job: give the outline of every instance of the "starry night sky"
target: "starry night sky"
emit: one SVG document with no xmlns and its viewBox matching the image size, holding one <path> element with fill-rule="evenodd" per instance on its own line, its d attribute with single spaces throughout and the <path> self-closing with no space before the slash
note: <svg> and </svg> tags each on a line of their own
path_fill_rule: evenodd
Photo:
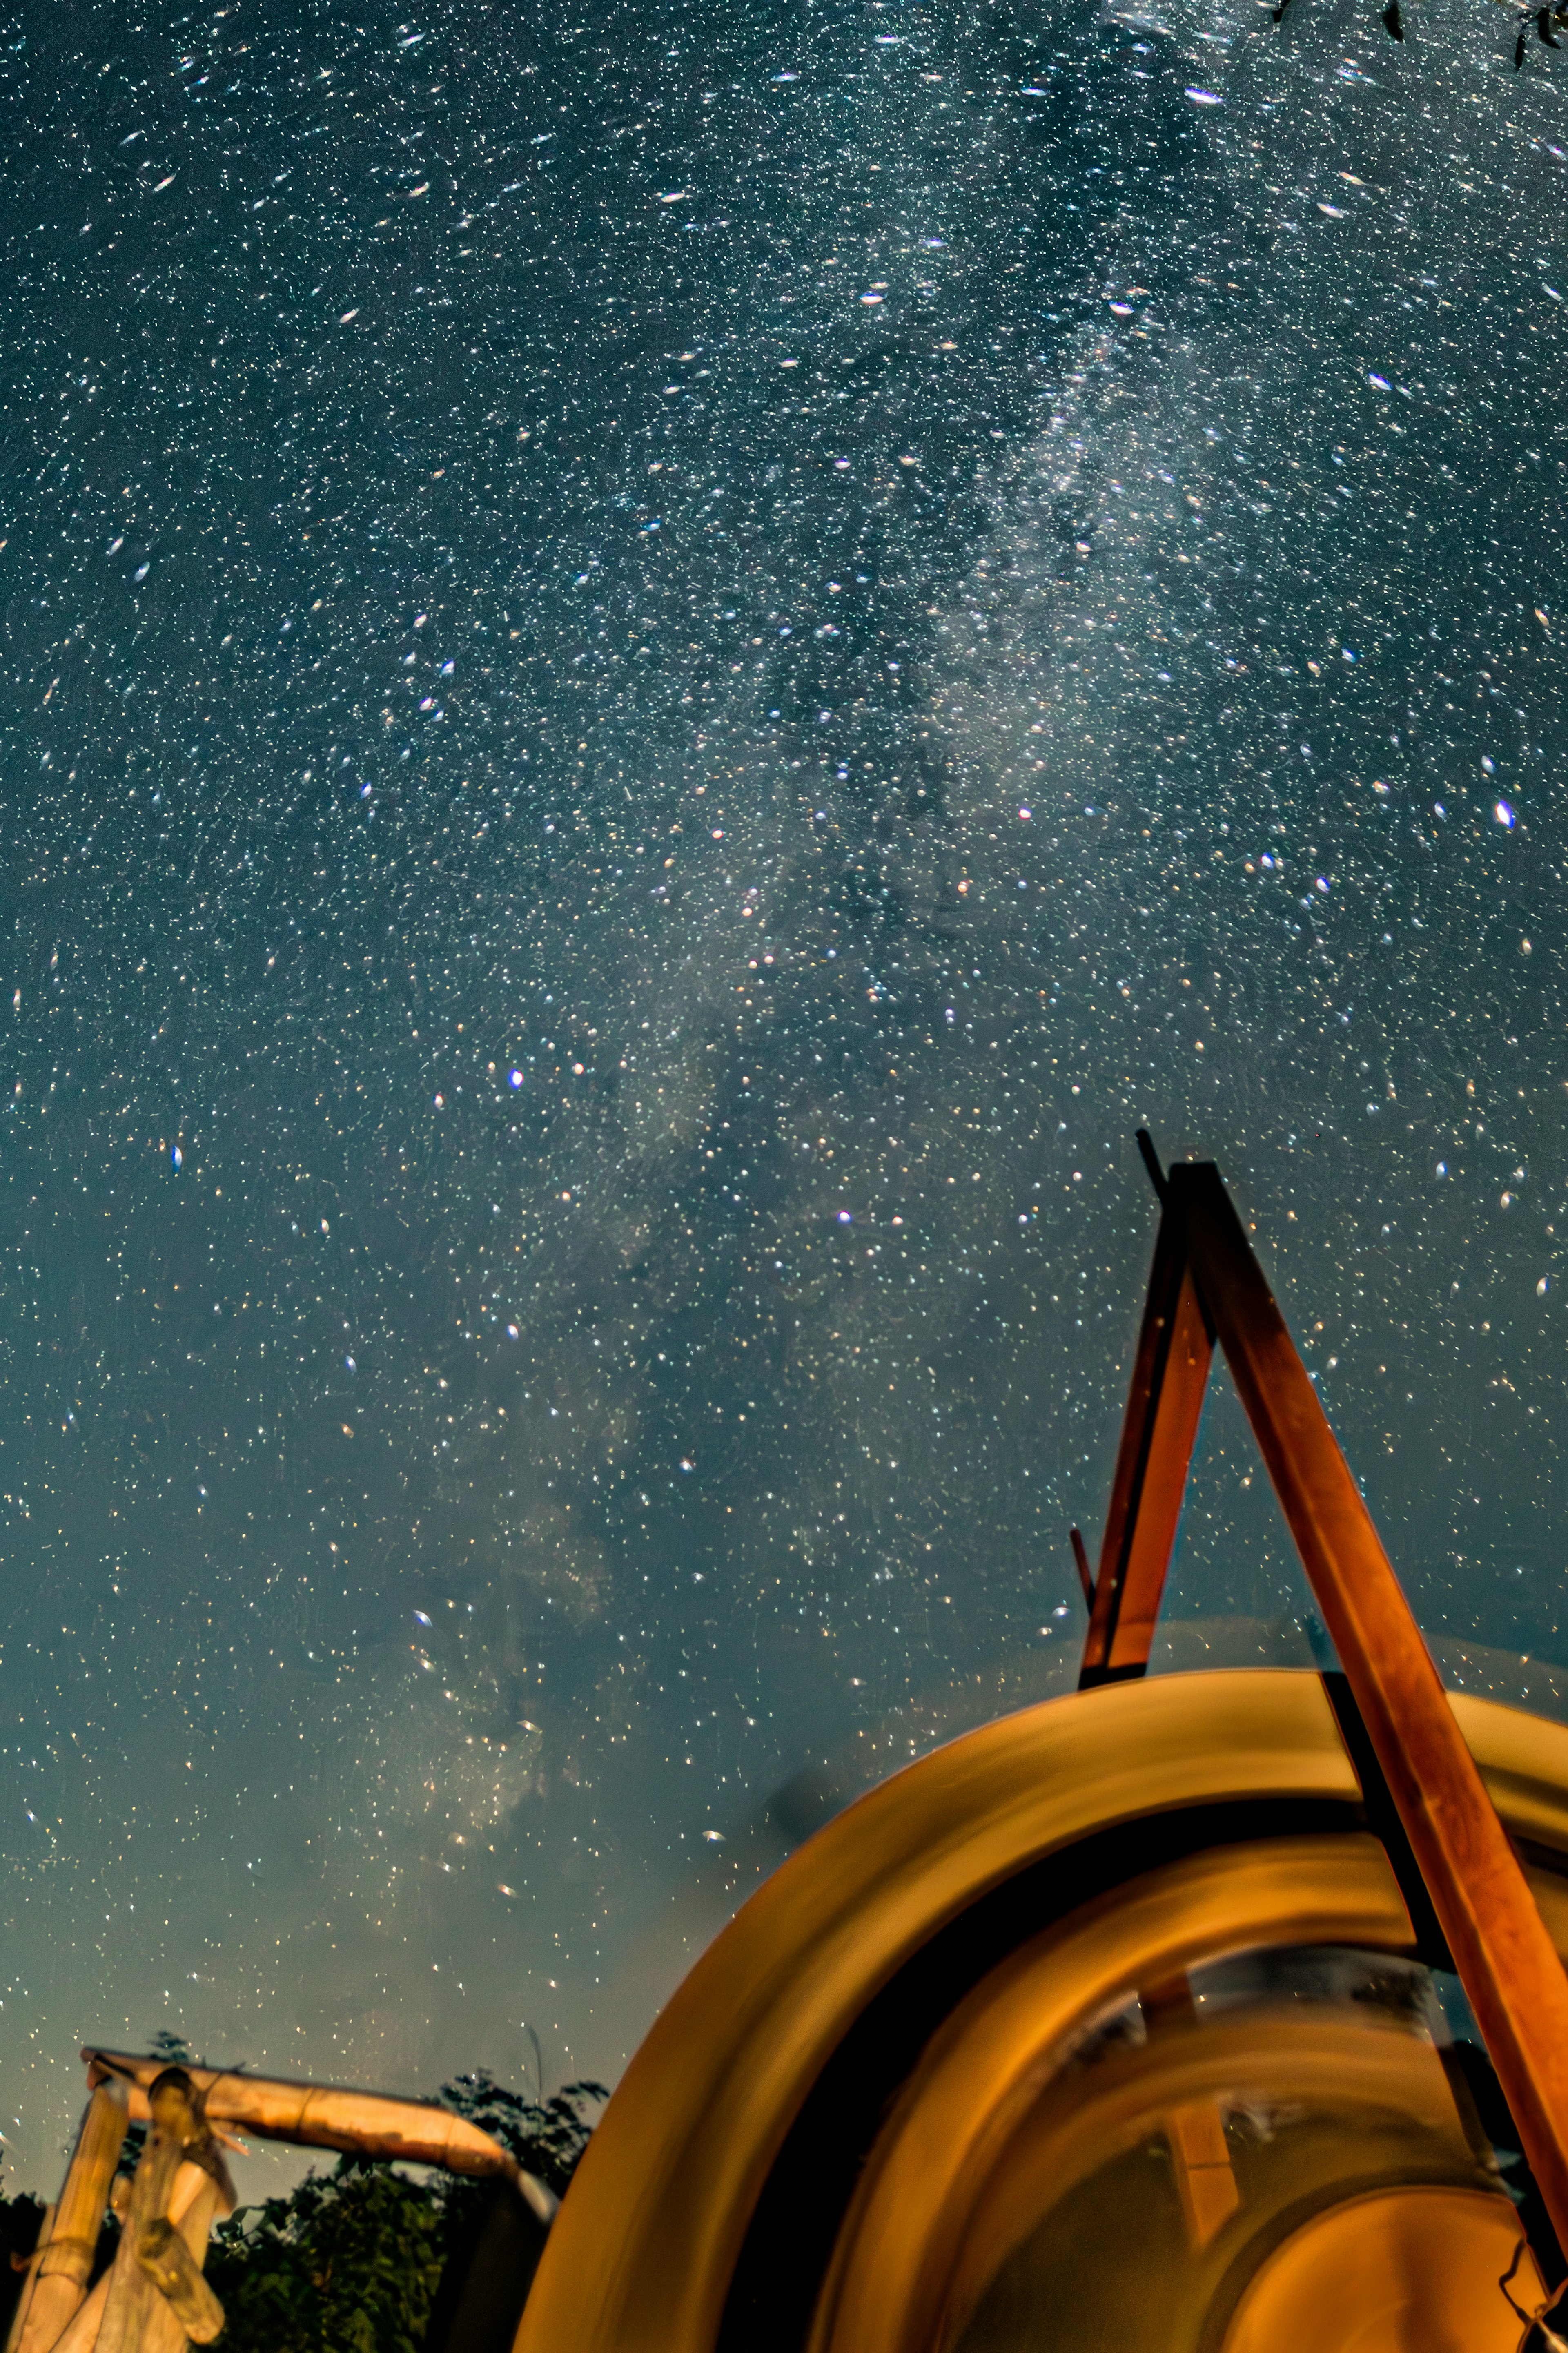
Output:
<svg viewBox="0 0 1568 2353">
<path fill-rule="evenodd" d="M 177 2030 L 211 2058 L 417 2091 L 477 2063 L 515 2081 L 616 2074 L 664 1995 L 734 1904 L 837 1797 L 941 1736 L 1070 1681 L 1082 1627 L 1068 1525 L 1098 1534 L 1154 1220 L 1131 1133 L 1220 1160 L 1448 1672 L 1556 1708 L 1564 1398 L 1563 819 L 1568 79 L 1500 10 L 1433 0 L 1395 47 L 1368 5 L 1176 0 L 1168 15 L 872 0 L 390 11 L 253 0 L 195 15 L 79 5 L 4 15 L 0 1057 L 0 2065 L 10 2185 L 49 2187 L 81 2090 L 77 2044 Z M 1304 1655 L 1304 1591 L 1233 1403 L 1215 1395 L 1173 1582 L 1163 1662 Z"/>
</svg>

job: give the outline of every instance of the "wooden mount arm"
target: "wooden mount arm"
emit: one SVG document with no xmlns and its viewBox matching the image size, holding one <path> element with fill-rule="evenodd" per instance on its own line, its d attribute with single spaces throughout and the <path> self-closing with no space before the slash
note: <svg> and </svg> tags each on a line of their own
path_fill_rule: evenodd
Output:
<svg viewBox="0 0 1568 2353">
<path fill-rule="evenodd" d="M 1144 1672 L 1197 1430 L 1213 1345 L 1221 1346 L 1287 1522 L 1560 2241 L 1568 2248 L 1568 1979 L 1459 1729 L 1415 1620 L 1215 1166 L 1176 1164 L 1163 1177 L 1163 1212 L 1107 1520 L 1080 1680 L 1083 1686 Z"/>
<path fill-rule="evenodd" d="M 263 2137 L 389 2161 L 419 2162 L 471 2177 L 506 2179 L 513 2182 L 542 2221 L 549 2223 L 558 2202 L 544 2185 L 522 2170 L 510 2152 L 480 2127 L 433 2103 L 399 2099 L 359 2090 L 287 2079 L 275 2079 L 187 2064 L 184 2071 L 202 2095 L 208 2123 L 233 2126 Z M 127 2084 L 132 2121 L 149 2115 L 145 2093 L 166 2063 L 158 2058 L 85 2048 L 90 2083 L 114 2076 Z"/>
</svg>

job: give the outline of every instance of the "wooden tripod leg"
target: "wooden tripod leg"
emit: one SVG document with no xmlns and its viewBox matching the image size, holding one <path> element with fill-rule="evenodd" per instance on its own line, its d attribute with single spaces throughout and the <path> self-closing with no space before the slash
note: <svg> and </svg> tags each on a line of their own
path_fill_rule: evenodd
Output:
<svg viewBox="0 0 1568 2353">
<path fill-rule="evenodd" d="M 1212 1356 L 1212 1336 L 1188 1270 L 1184 1225 L 1178 1207 L 1171 1203 L 1163 1215 L 1129 1391 L 1079 1679 L 1079 1689 L 1144 1673 L 1178 1524 Z"/>
<path fill-rule="evenodd" d="M 1458 1727 L 1418 1627 L 1216 1168 L 1197 1163 L 1169 1170 L 1170 1204 L 1184 1212 L 1191 1267 L 1404 1826 L 1556 2232 L 1568 2246 L 1568 1979 Z"/>
</svg>

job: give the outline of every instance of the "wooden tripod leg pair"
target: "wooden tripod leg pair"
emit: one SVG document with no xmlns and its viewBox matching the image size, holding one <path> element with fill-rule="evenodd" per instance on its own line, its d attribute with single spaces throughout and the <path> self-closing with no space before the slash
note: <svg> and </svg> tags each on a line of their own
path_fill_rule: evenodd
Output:
<svg viewBox="0 0 1568 2353">
<path fill-rule="evenodd" d="M 1182 1504 L 1215 1343 L 1222 1349 L 1338 1656 L 1560 2242 L 1568 2250 L 1568 1979 L 1452 1713 L 1430 1654 L 1216 1167 L 1211 1163 L 1175 1165 L 1162 1177 L 1145 1136 L 1139 1141 L 1161 1192 L 1163 1213 L 1090 1609 L 1080 1688 L 1144 1673 Z"/>
</svg>

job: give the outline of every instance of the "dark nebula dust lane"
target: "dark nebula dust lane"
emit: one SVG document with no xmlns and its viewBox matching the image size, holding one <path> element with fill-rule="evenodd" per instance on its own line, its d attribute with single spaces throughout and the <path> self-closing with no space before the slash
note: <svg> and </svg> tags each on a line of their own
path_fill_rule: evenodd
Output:
<svg viewBox="0 0 1568 2353">
<path fill-rule="evenodd" d="M 0 427 L 4 828 L 0 839 L 1 2116 L 16 2185 L 48 2187 L 78 2095 L 77 2044 L 175 2029 L 215 2057 L 416 2090 L 466 2066 L 613 2077 L 702 1941 L 826 1807 L 935 1739 L 1068 1679 L 1081 1630 L 1068 1525 L 1098 1530 L 1154 1220 L 1131 1131 L 1222 1163 L 1447 1672 L 1554 1708 L 1561 1682 L 1563 1124 L 1562 448 L 1568 158 L 1561 74 L 1496 12 L 1434 0 L 1396 48 L 1369 9 L 1244 7 L 599 6 L 573 20 L 449 4 L 421 18 L 243 0 L 204 13 L 87 7 L 0 16 L 6 385 Z M 1212 1401 L 1170 1599 L 1169 1662 L 1304 1655 L 1303 1590 L 1232 1402 Z"/>
</svg>

